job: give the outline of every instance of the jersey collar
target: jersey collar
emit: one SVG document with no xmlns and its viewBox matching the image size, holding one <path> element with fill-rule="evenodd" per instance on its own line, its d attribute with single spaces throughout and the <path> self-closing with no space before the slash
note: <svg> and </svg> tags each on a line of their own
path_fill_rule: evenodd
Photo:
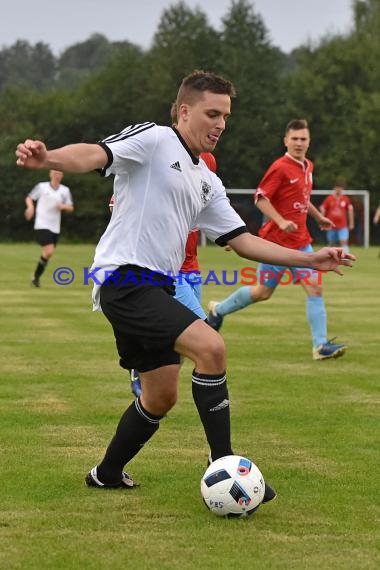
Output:
<svg viewBox="0 0 380 570">
<path fill-rule="evenodd" d="M 306 169 L 309 164 L 309 162 L 307 158 L 305 158 L 305 161 L 300 161 L 291 156 L 287 151 L 285 154 L 285 155 L 287 158 L 300 165 L 301 165 L 304 170 Z"/>
<path fill-rule="evenodd" d="M 198 165 L 199 163 L 199 158 L 194 155 L 186 143 L 181 135 L 177 129 L 173 126 L 172 129 L 175 133 L 181 143 L 190 156 L 191 160 L 192 160 L 193 164 Z"/>
</svg>

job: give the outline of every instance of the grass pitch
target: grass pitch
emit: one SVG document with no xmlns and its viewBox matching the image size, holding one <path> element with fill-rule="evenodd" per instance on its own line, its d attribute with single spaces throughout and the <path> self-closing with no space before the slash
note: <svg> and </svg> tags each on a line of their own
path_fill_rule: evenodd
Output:
<svg viewBox="0 0 380 570">
<path fill-rule="evenodd" d="M 350 345 L 343 359 L 313 363 L 303 292 L 298 286 L 281 286 L 271 300 L 228 316 L 222 330 L 227 346 L 234 451 L 251 458 L 280 493 L 276 502 L 261 507 L 255 516 L 247 520 L 223 520 L 207 512 L 200 499 L 199 482 L 205 468 L 208 450 L 191 396 L 190 361 L 182 369 L 179 401 L 154 437 L 127 468 L 141 483 L 141 488 L 129 492 L 86 489 L 83 476 L 101 457 L 122 412 L 132 400 L 126 374 L 118 365 L 111 328 L 103 316 L 90 310 L 90 287 L 83 285 L 83 268 L 91 265 L 93 246 L 60 245 L 43 276 L 41 290 L 30 288 L 30 276 L 40 253 L 37 244 L 0 245 L 2 263 L 0 364 L 1 370 L 0 567 L 6 569 L 90 570 L 127 569 L 189 570 L 210 569 L 307 570 L 374 569 L 380 567 L 379 545 L 379 348 L 380 344 L 379 305 L 380 262 L 377 249 L 357 250 L 358 263 L 342 277 L 331 274 L 323 276 L 330 335 Z M 200 259 L 204 275 L 211 269 L 218 275 L 253 264 L 215 247 L 200 249 Z M 52 280 L 53 271 L 60 266 L 68 266 L 76 272 L 73 284 L 61 287 Z M 223 298 L 238 286 L 204 285 L 204 301 Z"/>
</svg>

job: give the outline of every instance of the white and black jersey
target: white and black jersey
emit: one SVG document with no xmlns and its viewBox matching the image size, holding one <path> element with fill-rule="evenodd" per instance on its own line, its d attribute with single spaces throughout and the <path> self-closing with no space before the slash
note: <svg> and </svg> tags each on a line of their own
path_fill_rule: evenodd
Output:
<svg viewBox="0 0 380 570">
<path fill-rule="evenodd" d="M 60 234 L 61 216 L 61 210 L 58 208 L 61 203 L 72 206 L 73 202 L 70 190 L 67 186 L 60 184 L 58 188 L 54 189 L 49 182 L 41 182 L 36 185 L 28 195 L 32 200 L 37 201 L 34 226 L 35 230 L 47 229 L 56 234 Z"/>
<path fill-rule="evenodd" d="M 122 265 L 130 264 L 161 272 L 177 275 L 184 259 L 185 246 L 188 234 L 192 228 L 196 227 L 205 232 L 210 239 L 221 245 L 233 237 L 247 231 L 244 222 L 231 206 L 221 180 L 209 170 L 203 161 L 195 157 L 175 129 L 148 123 L 130 126 L 120 133 L 105 139 L 99 143 L 107 152 L 108 162 L 101 174 L 106 176 L 114 174 L 114 208 L 109 224 L 101 238 L 96 249 L 93 268 L 102 268 L 95 276 L 101 283 L 103 270 L 111 271 Z"/>
</svg>

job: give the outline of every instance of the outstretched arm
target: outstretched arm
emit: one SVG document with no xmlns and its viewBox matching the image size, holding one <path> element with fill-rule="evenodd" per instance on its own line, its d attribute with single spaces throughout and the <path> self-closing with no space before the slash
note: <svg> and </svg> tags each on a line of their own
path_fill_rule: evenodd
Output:
<svg viewBox="0 0 380 570">
<path fill-rule="evenodd" d="M 321 249 L 314 253 L 308 253 L 286 248 L 253 235 L 247 232 L 232 239 L 228 243 L 239 256 L 252 260 L 277 265 L 295 267 L 308 267 L 323 271 L 333 271 L 341 275 L 340 265 L 352 266 L 356 258 L 352 255 L 344 252 L 341 248 L 336 248 L 326 247 Z"/>
<path fill-rule="evenodd" d="M 41 168 L 60 170 L 66 172 L 83 173 L 102 168 L 106 165 L 108 159 L 105 151 L 100 145 L 81 143 L 69 145 L 53 150 L 48 150 L 42 141 L 27 139 L 24 143 L 20 143 L 17 147 L 16 152 L 17 159 L 16 164 L 21 167 L 33 169 L 43 169 Z"/>
</svg>

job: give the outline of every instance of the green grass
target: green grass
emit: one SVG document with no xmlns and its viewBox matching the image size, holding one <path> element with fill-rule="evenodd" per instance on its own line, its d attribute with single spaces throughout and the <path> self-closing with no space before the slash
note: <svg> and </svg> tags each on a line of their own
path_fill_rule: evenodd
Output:
<svg viewBox="0 0 380 570">
<path fill-rule="evenodd" d="M 269 302 L 250 307 L 227 318 L 222 332 L 227 344 L 234 450 L 253 459 L 280 494 L 277 501 L 262 507 L 251 520 L 226 520 L 215 517 L 203 507 L 198 486 L 205 467 L 207 447 L 191 396 L 190 361 L 182 369 L 179 402 L 163 422 L 158 433 L 128 468 L 141 483 L 141 488 L 129 492 L 86 489 L 82 477 L 99 460 L 121 414 L 131 400 L 126 373 L 119 368 L 111 328 L 103 316 L 90 310 L 90 286 L 83 286 L 83 267 L 92 264 L 93 246 L 60 245 L 43 278 L 41 290 L 32 289 L 28 283 L 40 250 L 33 244 L 0 245 L 2 263 L 0 429 L 0 567 L 6 569 L 69 569 L 94 570 L 150 568 L 192 570 L 207 569 L 309 570 L 374 569 L 380 567 L 378 522 L 379 518 L 379 292 L 380 261 L 375 249 L 357 251 L 358 263 L 342 277 L 330 274 L 323 278 L 330 334 L 349 344 L 347 355 L 335 361 L 313 362 L 302 290 L 296 286 L 281 287 Z M 199 251 L 203 272 L 238 269 L 253 264 L 213 246 Z M 70 265 L 76 273 L 76 280 L 69 286 L 57 286 L 52 278 L 54 268 Z M 204 300 L 221 299 L 237 287 L 205 285 Z"/>
</svg>

